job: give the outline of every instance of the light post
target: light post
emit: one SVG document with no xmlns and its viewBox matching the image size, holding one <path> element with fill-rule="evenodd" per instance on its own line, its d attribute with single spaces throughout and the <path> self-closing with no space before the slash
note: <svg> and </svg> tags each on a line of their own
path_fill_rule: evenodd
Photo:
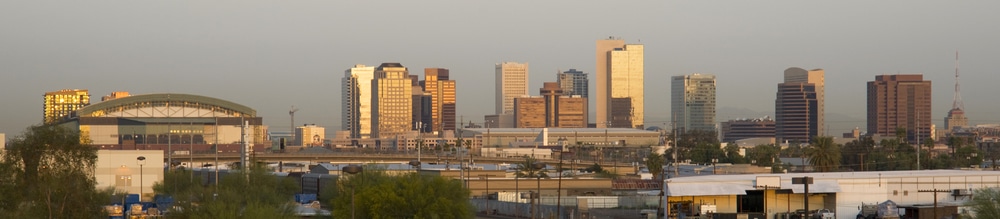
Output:
<svg viewBox="0 0 1000 219">
<path fill-rule="evenodd" d="M 716 168 L 716 164 L 718 161 L 718 159 L 716 158 L 714 158 L 710 161 L 712 161 L 713 171 L 713 175 L 717 174 Z"/>
<path fill-rule="evenodd" d="M 540 183 L 540 179 L 542 175 L 542 171 L 546 166 L 546 164 L 542 162 L 536 162 L 532 164 L 532 168 L 538 171 L 536 173 L 535 171 L 536 177 L 536 187 L 537 201 L 534 207 L 534 211 L 532 214 L 532 218 L 536 218 L 536 213 L 540 219 L 540 215 Z"/>
<path fill-rule="evenodd" d="M 143 156 L 140 156 L 135 159 L 137 159 L 137 163 L 140 167 L 140 191 L 140 202 L 142 197 L 143 191 L 143 169 L 142 167 L 145 163 L 145 159 L 147 159 Z"/>
<path fill-rule="evenodd" d="M 351 164 L 342 168 L 343 173 L 344 172 L 353 175 L 357 174 L 363 171 L 363 168 L 360 166 Z M 352 196 L 351 197 L 351 219 L 355 218 L 355 193 L 354 182 L 352 182 L 351 185 Z"/>
<path fill-rule="evenodd" d="M 479 176 L 482 181 L 483 178 L 486 182 L 486 189 L 485 202 L 486 214 L 489 215 L 490 215 L 492 211 L 491 210 L 489 207 L 490 194 L 489 191 L 489 175 L 487 174 L 481 174 L 477 176 Z"/>
</svg>

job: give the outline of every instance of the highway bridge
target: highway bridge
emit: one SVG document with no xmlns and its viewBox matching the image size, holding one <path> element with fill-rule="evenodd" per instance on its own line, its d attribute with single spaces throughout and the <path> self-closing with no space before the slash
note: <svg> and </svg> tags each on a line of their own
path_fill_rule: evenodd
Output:
<svg viewBox="0 0 1000 219">
<path fill-rule="evenodd" d="M 359 153 L 258 153 L 251 155 L 252 159 L 262 162 L 299 162 L 318 163 L 322 162 L 335 163 L 405 163 L 410 161 L 417 160 L 418 155 L 414 153 L 408 154 L 399 154 L 395 153 L 383 154 Z M 222 163 L 238 162 L 239 158 L 239 153 L 219 153 L 217 154 L 174 154 L 164 159 L 172 159 L 175 163 L 179 162 L 199 164 L 213 163 L 217 162 Z M 467 156 L 460 157 L 429 154 L 420 154 L 420 160 L 424 163 L 457 163 L 461 161 L 467 162 L 471 158 Z M 511 163 L 523 162 L 525 158 L 519 157 L 490 157 L 472 156 L 471 159 L 476 163 L 488 164 Z M 626 161 L 616 161 L 607 159 L 600 163 L 604 167 L 630 167 L 632 162 Z M 579 167 L 596 163 L 592 160 L 579 160 L 575 162 Z M 552 166 L 560 162 L 556 159 L 537 159 Z M 564 165 L 568 165 L 574 162 L 569 159 L 563 160 Z"/>
</svg>

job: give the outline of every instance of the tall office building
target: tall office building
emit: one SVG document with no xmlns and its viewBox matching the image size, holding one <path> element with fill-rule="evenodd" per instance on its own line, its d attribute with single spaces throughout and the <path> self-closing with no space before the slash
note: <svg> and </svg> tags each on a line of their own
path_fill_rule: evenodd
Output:
<svg viewBox="0 0 1000 219">
<path fill-rule="evenodd" d="M 496 76 L 495 80 L 496 86 L 496 104 L 495 106 L 497 115 L 509 115 L 513 114 L 514 104 L 514 98 L 520 97 L 528 95 L 528 63 L 504 62 L 495 65 Z"/>
<path fill-rule="evenodd" d="M 578 95 L 584 98 L 588 98 L 589 88 L 589 81 L 585 72 L 579 71 L 575 69 L 570 69 L 570 70 L 558 73 L 558 77 L 557 81 L 559 85 L 564 92 L 563 95 L 570 96 L 574 95 Z"/>
<path fill-rule="evenodd" d="M 345 75 L 342 79 L 342 113 L 341 126 L 342 130 L 350 131 L 350 138 L 371 138 L 373 129 L 372 116 L 373 109 L 372 106 L 372 81 L 374 78 L 375 67 L 359 64 L 345 71 Z"/>
<path fill-rule="evenodd" d="M 398 63 L 383 63 L 375 69 L 375 78 L 372 82 L 372 93 L 373 97 L 372 102 L 373 111 L 372 109 L 373 135 L 374 138 L 392 137 L 405 134 L 411 130 L 412 116 L 412 81 L 409 76 L 407 68 Z"/>
<path fill-rule="evenodd" d="M 716 131 L 715 119 L 716 115 L 716 76 L 709 74 L 693 74 L 689 75 L 677 76 L 672 77 L 671 98 L 672 118 L 675 122 L 679 132 L 685 132 L 691 130 Z"/>
<path fill-rule="evenodd" d="M 644 110 L 643 89 L 644 65 L 643 45 L 637 44 L 625 44 L 623 40 L 617 39 L 609 39 L 605 40 L 598 40 L 596 44 L 596 66 L 595 70 L 596 82 L 597 127 L 643 128 Z"/>
<path fill-rule="evenodd" d="M 457 109 L 456 92 L 456 81 L 449 78 L 449 69 L 439 68 L 425 68 L 424 91 L 431 96 L 430 112 L 431 120 L 431 129 L 440 133 L 445 133 L 446 130 L 456 131 L 456 113 Z"/>
<path fill-rule="evenodd" d="M 50 92 L 46 92 L 44 95 L 43 110 L 43 122 L 46 124 L 52 124 L 59 121 L 61 119 L 72 115 L 75 111 L 84 107 L 90 105 L 90 96 L 88 90 L 69 89 Z"/>
<path fill-rule="evenodd" d="M 931 117 L 932 113 L 931 109 L 932 81 L 924 81 L 921 74 L 899 74 L 895 75 L 877 75 L 874 81 L 867 82 L 867 129 L 869 134 L 876 134 L 884 136 L 895 136 L 898 128 L 906 129 L 907 140 L 912 144 L 921 143 L 920 139 L 926 139 L 931 137 L 932 125 Z"/>
<path fill-rule="evenodd" d="M 814 136 L 823 135 L 825 126 L 824 117 L 825 85 L 824 70 L 820 69 L 806 70 L 801 68 L 793 67 L 784 70 L 784 83 L 779 83 L 775 105 L 775 137 L 780 142 L 790 142 L 809 143 Z"/>
<path fill-rule="evenodd" d="M 411 121 L 412 130 L 418 130 L 419 132 L 428 133 L 432 132 L 432 118 L 431 113 L 432 97 L 430 93 L 424 92 L 424 88 L 417 82 L 412 87 L 412 105 L 413 103 L 412 112 L 412 123 Z"/>
<path fill-rule="evenodd" d="M 542 88 L 539 89 L 541 96 L 521 97 L 515 99 L 515 107 L 514 120 L 515 128 L 537 128 L 548 127 L 571 128 L 585 128 L 587 124 L 587 104 L 586 99 L 578 95 L 569 96 L 563 95 L 563 91 L 557 82 L 545 82 Z"/>
</svg>

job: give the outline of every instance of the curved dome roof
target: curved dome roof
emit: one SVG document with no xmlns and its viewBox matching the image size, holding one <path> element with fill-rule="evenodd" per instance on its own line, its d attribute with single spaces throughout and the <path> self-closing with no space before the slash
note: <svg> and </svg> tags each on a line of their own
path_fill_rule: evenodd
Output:
<svg viewBox="0 0 1000 219">
<path fill-rule="evenodd" d="M 209 109 L 216 112 L 224 113 L 230 116 L 241 116 L 256 117 L 256 110 L 246 106 L 229 101 L 210 97 L 187 94 L 164 93 L 162 94 L 151 94 L 135 95 L 102 102 L 88 106 L 77 111 L 78 115 L 82 117 L 99 117 L 127 109 L 142 108 L 151 108 L 171 106 L 186 107 L 191 107 L 205 109 Z"/>
</svg>

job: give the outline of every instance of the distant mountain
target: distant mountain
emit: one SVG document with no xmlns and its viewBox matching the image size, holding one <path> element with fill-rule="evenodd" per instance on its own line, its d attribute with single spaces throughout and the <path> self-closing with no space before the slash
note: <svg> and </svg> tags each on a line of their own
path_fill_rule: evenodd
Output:
<svg viewBox="0 0 1000 219">
<path fill-rule="evenodd" d="M 825 134 L 832 136 L 841 136 L 842 133 L 848 132 L 857 127 L 863 132 L 865 131 L 866 123 L 865 115 L 855 116 L 837 113 L 832 113 L 828 111 L 825 118 L 827 129 Z M 766 117 L 774 118 L 773 111 L 762 112 L 751 109 L 736 107 L 727 107 L 718 107 L 716 117 L 718 123 L 730 120 L 742 119 L 761 118 Z M 646 123 L 646 127 L 655 126 L 663 127 L 665 123 L 668 128 L 672 120 L 669 116 L 647 114 Z"/>
</svg>

